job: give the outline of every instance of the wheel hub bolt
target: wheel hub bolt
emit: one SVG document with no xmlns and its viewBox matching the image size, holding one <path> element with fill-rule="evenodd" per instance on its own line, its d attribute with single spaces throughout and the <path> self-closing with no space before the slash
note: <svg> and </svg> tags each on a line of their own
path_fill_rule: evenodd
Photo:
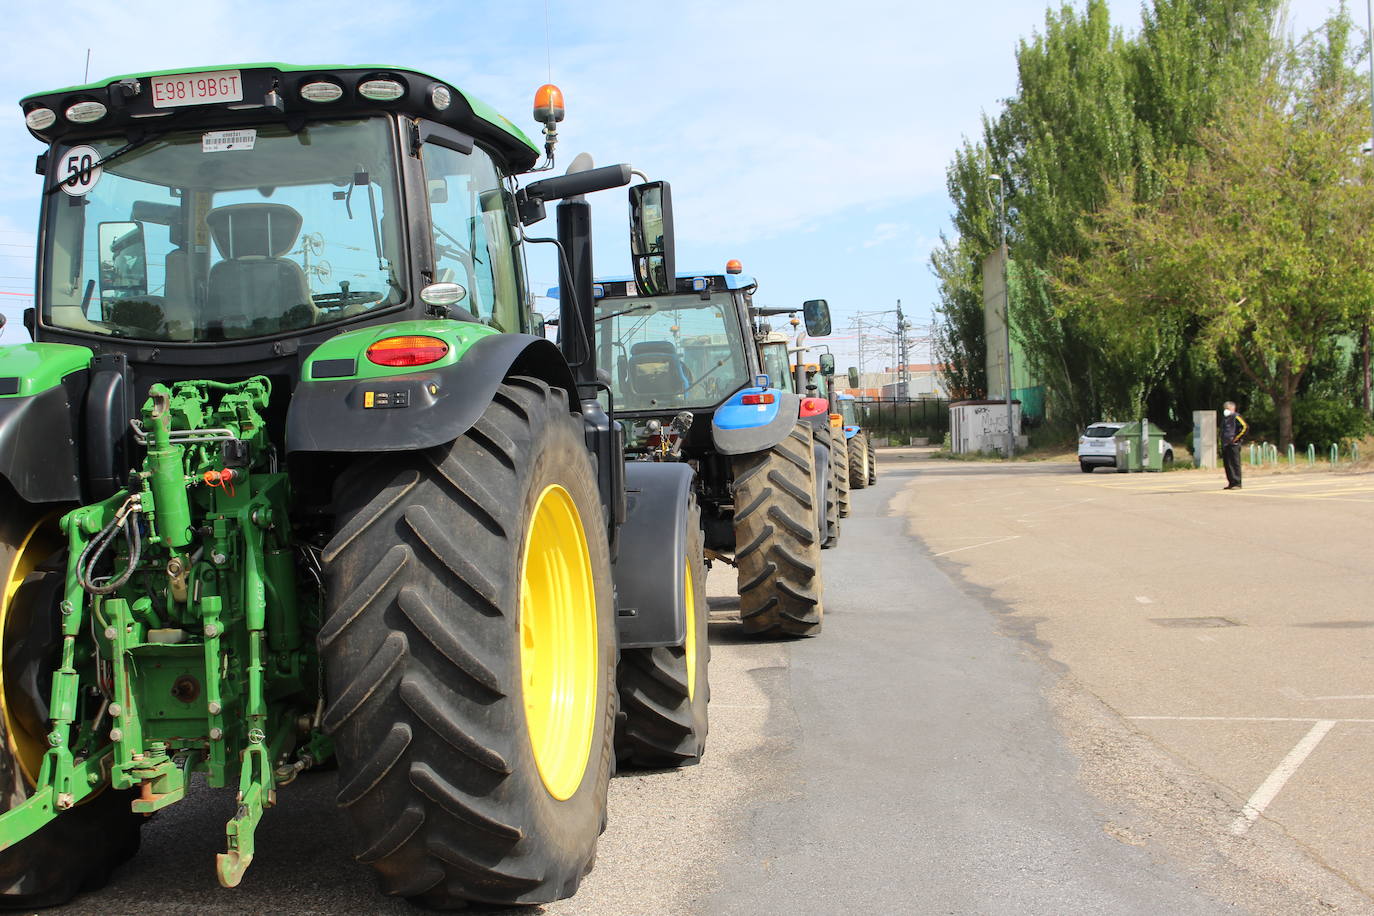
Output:
<svg viewBox="0 0 1374 916">
<path fill-rule="evenodd" d="M 122 706 L 117 703 L 111 703 L 109 706 L 109 712 L 112 717 L 118 717 L 122 715 Z"/>
<path fill-rule="evenodd" d="M 222 707 L 220 703 L 216 701 L 212 701 L 207 704 L 208 713 L 212 715 L 218 715 L 222 712 Z"/>
<path fill-rule="evenodd" d="M 122 730 L 118 728 L 111 729 L 110 736 L 111 740 L 116 742 L 121 741 L 123 737 Z"/>
<path fill-rule="evenodd" d="M 210 729 L 209 736 L 211 740 L 218 741 L 222 739 L 223 735 L 223 730 L 217 726 Z"/>
</svg>

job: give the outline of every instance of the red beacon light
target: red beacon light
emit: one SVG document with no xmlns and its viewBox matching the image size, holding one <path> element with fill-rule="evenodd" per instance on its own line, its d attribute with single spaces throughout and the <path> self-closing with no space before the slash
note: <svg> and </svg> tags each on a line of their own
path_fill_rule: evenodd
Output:
<svg viewBox="0 0 1374 916">
<path fill-rule="evenodd" d="M 727 261 L 725 270 L 727 274 L 732 274 L 737 275 L 742 273 L 742 264 L 740 260 L 736 259 L 731 259 Z"/>
<path fill-rule="evenodd" d="M 562 91 L 554 84 L 545 84 L 538 88 L 535 94 L 533 112 L 535 121 L 547 126 L 560 122 L 564 119 L 565 112 L 564 97 Z"/>
</svg>

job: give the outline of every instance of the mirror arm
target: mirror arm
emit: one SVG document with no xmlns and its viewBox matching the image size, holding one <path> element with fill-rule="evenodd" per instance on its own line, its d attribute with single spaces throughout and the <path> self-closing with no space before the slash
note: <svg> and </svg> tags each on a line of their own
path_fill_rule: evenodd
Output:
<svg viewBox="0 0 1374 916">
<path fill-rule="evenodd" d="M 475 142 L 474 138 L 451 127 L 421 118 L 415 125 L 412 136 L 413 140 L 412 155 L 417 155 L 424 144 L 429 143 L 466 155 L 473 151 Z"/>
<path fill-rule="evenodd" d="M 632 168 L 626 164 L 618 164 L 554 177 L 537 181 L 521 189 L 516 199 L 524 219 L 526 207 L 536 208 L 542 214 L 544 204 L 549 201 L 565 199 L 594 192 L 628 185 L 632 179 Z"/>
</svg>

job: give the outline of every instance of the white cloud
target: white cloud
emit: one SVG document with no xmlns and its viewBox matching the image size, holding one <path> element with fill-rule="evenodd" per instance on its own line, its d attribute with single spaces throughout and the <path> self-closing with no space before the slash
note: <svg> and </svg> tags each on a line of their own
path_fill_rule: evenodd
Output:
<svg viewBox="0 0 1374 916">
<path fill-rule="evenodd" d="M 883 222 L 876 225 L 871 236 L 861 244 L 863 248 L 873 248 L 884 244 L 898 238 L 910 230 L 906 223 Z"/>
</svg>

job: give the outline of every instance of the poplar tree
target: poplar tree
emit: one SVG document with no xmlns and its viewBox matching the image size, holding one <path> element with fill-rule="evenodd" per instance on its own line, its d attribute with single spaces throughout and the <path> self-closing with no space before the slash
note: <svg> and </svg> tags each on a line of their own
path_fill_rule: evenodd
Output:
<svg viewBox="0 0 1374 916">
<path fill-rule="evenodd" d="M 1093 304 L 1107 323 L 1127 327 L 1196 326 L 1199 342 L 1215 355 L 1234 357 L 1246 377 L 1274 400 L 1281 448 L 1293 442 L 1293 405 L 1305 375 L 1333 338 L 1366 322 L 1374 295 L 1374 232 L 1374 165 L 1361 152 L 1369 117 L 1361 82 L 1355 73 L 1350 21 L 1343 12 L 1329 22 L 1323 34 L 1301 47 L 1278 49 L 1269 70 L 1256 84 L 1223 102 L 1213 124 L 1200 130 L 1196 156 L 1178 156 L 1159 170 L 1164 189 L 1158 202 L 1142 202 L 1131 187 L 1116 188 L 1100 211 L 1082 223 L 1094 255 L 1060 259 L 1058 289 L 1067 300 Z"/>
</svg>

